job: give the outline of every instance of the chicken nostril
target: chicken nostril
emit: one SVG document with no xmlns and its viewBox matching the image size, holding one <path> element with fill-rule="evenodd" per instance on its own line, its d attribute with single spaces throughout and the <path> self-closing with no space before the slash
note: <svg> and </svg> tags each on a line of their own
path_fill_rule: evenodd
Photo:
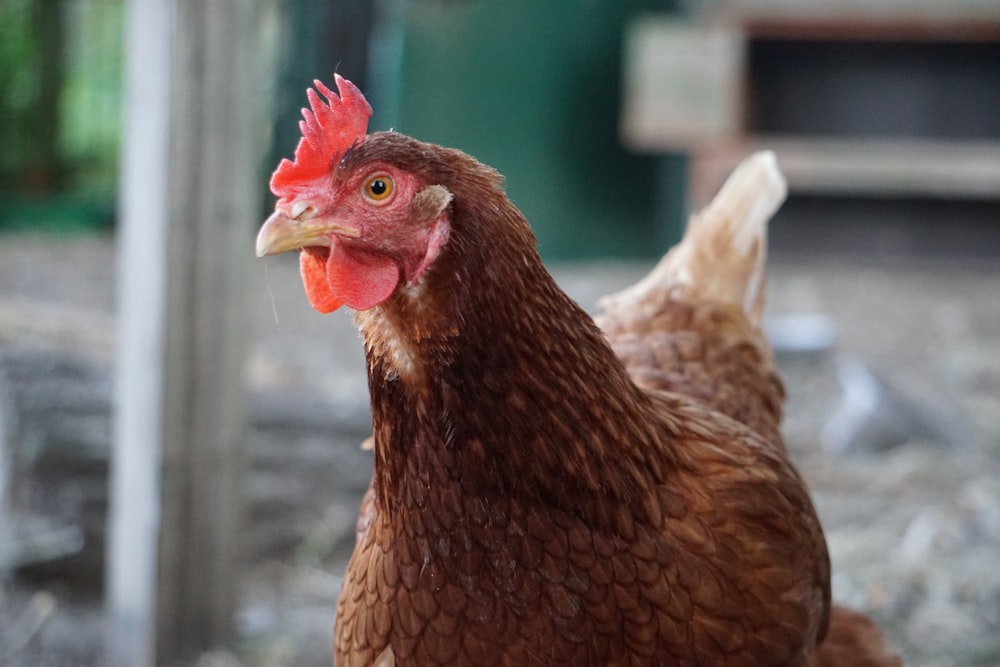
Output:
<svg viewBox="0 0 1000 667">
<path fill-rule="evenodd" d="M 300 201 L 297 201 L 292 204 L 290 211 L 290 217 L 293 219 L 298 219 L 301 217 L 307 212 L 316 210 L 308 203 Z"/>
</svg>

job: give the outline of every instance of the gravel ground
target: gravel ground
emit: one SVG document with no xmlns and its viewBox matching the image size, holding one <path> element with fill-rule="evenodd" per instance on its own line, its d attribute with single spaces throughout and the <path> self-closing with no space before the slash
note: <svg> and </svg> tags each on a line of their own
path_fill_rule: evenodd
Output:
<svg viewBox="0 0 1000 667">
<path fill-rule="evenodd" d="M 772 259 L 768 305 L 774 336 L 814 343 L 818 348 L 779 355 L 789 394 L 785 430 L 791 453 L 809 483 L 825 526 L 834 564 L 834 593 L 837 600 L 872 614 L 912 666 L 1000 665 L 1000 421 L 1000 266 L 962 262 L 784 257 Z M 367 394 L 360 344 L 348 314 L 319 317 L 306 305 L 291 257 L 262 261 L 251 282 L 254 342 L 249 374 L 254 392 L 255 422 L 250 436 L 252 508 L 238 627 L 241 641 L 234 652 L 206 655 L 201 665 L 329 665 L 331 626 L 340 573 L 351 550 L 356 506 L 370 473 L 370 459 L 356 447 L 363 435 Z M 0 355 L 21 383 L 4 388 L 0 373 L 0 409 L 11 422 L 26 385 L 41 381 L 29 369 L 84 368 L 106 394 L 114 350 L 114 252 L 111 239 L 0 236 Z M 0 667 L 97 665 L 102 628 L 99 597 L 92 590 L 53 579 L 9 577 L 0 580 Z M 629 264 L 554 266 L 559 281 L 584 305 L 636 278 L 645 267 Z M 41 358 L 62 359 L 62 366 L 23 361 Z M 106 414 L 93 432 L 106 435 Z"/>
</svg>

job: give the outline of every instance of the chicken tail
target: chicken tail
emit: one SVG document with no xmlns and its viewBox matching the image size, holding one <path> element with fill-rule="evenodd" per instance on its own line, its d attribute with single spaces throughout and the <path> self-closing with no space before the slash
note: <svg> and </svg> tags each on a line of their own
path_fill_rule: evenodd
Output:
<svg viewBox="0 0 1000 667">
<path fill-rule="evenodd" d="M 600 300 L 606 317 L 651 318 L 669 301 L 678 297 L 725 303 L 740 307 L 751 324 L 758 327 L 763 309 L 768 221 L 785 199 L 787 186 L 773 152 L 761 151 L 744 160 L 731 175 L 714 199 L 707 207 L 690 218 L 683 238 L 644 279 L 624 290 Z"/>
</svg>

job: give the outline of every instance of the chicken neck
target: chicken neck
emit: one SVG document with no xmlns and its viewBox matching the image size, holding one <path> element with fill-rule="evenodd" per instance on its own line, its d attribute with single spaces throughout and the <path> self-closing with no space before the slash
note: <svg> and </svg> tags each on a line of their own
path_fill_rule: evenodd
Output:
<svg viewBox="0 0 1000 667">
<path fill-rule="evenodd" d="M 664 462 L 660 429 L 654 426 L 648 398 L 634 385 L 590 317 L 559 289 L 542 264 L 526 222 L 500 192 L 494 192 L 492 206 L 465 207 L 459 192 L 454 206 L 452 240 L 420 286 L 402 288 L 387 302 L 357 317 L 365 336 L 374 430 L 376 503 L 391 514 L 412 504 L 430 510 L 454 497 L 477 497 L 486 505 L 514 497 L 522 504 L 553 506 L 582 516 L 597 525 L 615 522 L 614 511 L 641 511 L 646 489 L 662 477 Z M 500 211 L 487 219 L 482 208 Z"/>
</svg>

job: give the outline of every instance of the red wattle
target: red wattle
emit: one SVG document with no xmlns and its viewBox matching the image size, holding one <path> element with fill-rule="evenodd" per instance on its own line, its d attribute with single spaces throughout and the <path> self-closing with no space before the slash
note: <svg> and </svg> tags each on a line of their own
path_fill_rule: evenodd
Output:
<svg viewBox="0 0 1000 667">
<path fill-rule="evenodd" d="M 303 282 L 307 298 L 314 309 L 321 313 L 329 313 L 339 308 L 343 302 L 336 297 L 329 284 L 326 267 L 327 253 L 318 253 L 308 250 L 303 250 L 300 254 L 300 272 Z"/>
<path fill-rule="evenodd" d="M 331 293 L 350 308 L 361 311 L 369 309 L 388 299 L 396 289 L 400 278 L 399 269 L 395 261 L 384 255 L 346 247 L 342 244 L 335 244 L 326 263 L 326 277 Z"/>
</svg>

